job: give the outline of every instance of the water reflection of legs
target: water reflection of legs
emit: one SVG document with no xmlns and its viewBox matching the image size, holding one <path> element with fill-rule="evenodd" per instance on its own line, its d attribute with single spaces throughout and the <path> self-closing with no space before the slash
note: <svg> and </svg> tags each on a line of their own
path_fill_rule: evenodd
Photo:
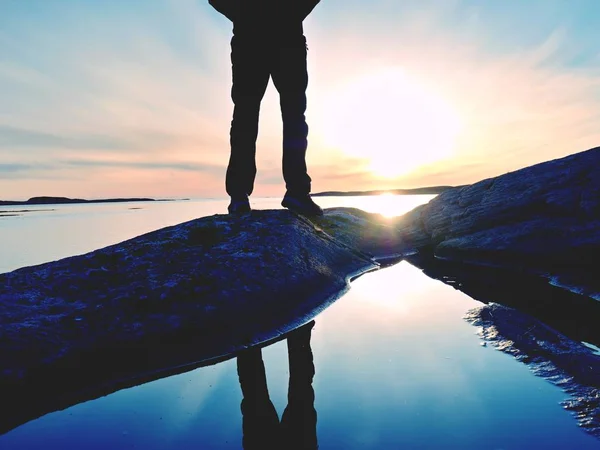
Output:
<svg viewBox="0 0 600 450">
<path fill-rule="evenodd" d="M 316 423 L 317 415 L 313 405 L 315 397 L 312 383 L 315 372 L 312 351 L 310 345 L 311 331 L 314 326 L 313 321 L 290 333 L 287 339 L 290 375 L 288 393 L 288 405 L 285 410 L 280 425 L 276 411 L 269 397 L 262 354 L 260 348 L 250 348 L 238 356 L 238 373 L 243 396 L 241 407 L 243 418 L 243 449 L 317 449 Z"/>
<path fill-rule="evenodd" d="M 314 325 L 314 320 L 308 324 L 293 332 L 287 339 L 290 375 L 288 393 L 288 405 L 283 413 L 281 425 L 282 448 L 293 449 L 318 449 L 316 431 L 317 415 L 314 405 L 315 396 L 312 383 L 315 372 L 312 351 L 310 345 L 311 331 Z"/>
<path fill-rule="evenodd" d="M 241 408 L 243 419 L 243 446 L 245 450 L 264 449 L 278 449 L 279 435 L 279 419 L 276 411 L 269 397 L 263 360 L 260 348 L 251 348 L 240 354 L 237 359 L 238 374 L 243 395 L 243 399 L 241 403 Z"/>
</svg>

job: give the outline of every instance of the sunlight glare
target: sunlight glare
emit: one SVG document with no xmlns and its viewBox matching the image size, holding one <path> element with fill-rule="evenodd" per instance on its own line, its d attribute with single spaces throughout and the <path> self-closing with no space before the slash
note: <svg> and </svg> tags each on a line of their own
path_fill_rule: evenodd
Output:
<svg viewBox="0 0 600 450">
<path fill-rule="evenodd" d="M 426 203 L 433 199 L 436 195 L 425 194 L 421 195 L 396 195 L 389 193 L 377 195 L 342 197 L 320 197 L 319 202 L 324 208 L 335 207 L 355 207 L 371 213 L 380 214 L 387 218 L 397 217 L 402 215 L 421 205 Z"/>
<path fill-rule="evenodd" d="M 395 217 L 401 214 L 398 213 L 397 196 L 390 193 L 384 193 L 377 196 L 373 196 L 371 199 L 373 203 L 373 208 L 380 214 L 387 218 Z"/>
<path fill-rule="evenodd" d="M 353 81 L 331 93 L 324 109 L 323 132 L 325 140 L 334 147 L 339 148 L 349 156 L 367 158 L 370 162 L 370 170 L 378 176 L 392 178 L 409 173 L 424 165 L 442 160 L 452 155 L 456 141 L 461 129 L 461 121 L 455 110 L 440 97 L 427 90 L 409 77 L 399 68 L 389 68 Z"/>
</svg>

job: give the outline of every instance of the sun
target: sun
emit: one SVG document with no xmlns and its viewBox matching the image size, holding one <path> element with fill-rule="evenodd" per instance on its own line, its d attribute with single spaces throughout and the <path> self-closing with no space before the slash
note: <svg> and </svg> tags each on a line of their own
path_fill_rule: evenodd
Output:
<svg viewBox="0 0 600 450">
<path fill-rule="evenodd" d="M 371 172 L 380 177 L 394 178 L 411 172 L 422 166 L 442 160 L 452 155 L 461 127 L 461 121 L 455 110 L 440 97 L 427 90 L 397 68 L 388 68 L 346 83 L 330 95 L 323 108 L 324 114 L 321 124 L 324 138 L 328 145 L 339 149 L 349 156 L 368 159 Z"/>
</svg>

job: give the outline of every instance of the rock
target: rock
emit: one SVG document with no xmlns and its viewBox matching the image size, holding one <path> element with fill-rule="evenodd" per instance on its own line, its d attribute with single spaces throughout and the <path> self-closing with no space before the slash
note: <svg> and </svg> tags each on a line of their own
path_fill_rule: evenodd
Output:
<svg viewBox="0 0 600 450">
<path fill-rule="evenodd" d="M 350 249 L 367 255 L 377 262 L 386 264 L 398 261 L 411 252 L 404 251 L 404 243 L 408 238 L 381 215 L 370 213 L 354 208 L 328 208 L 324 216 L 313 219 L 314 223 L 321 230 L 335 238 L 336 242 Z"/>
<path fill-rule="evenodd" d="M 394 225 L 403 241 L 399 243 L 398 252 L 417 251 L 452 261 L 499 267 L 543 276 L 578 292 L 600 298 L 600 279 L 596 275 L 596 257 L 600 250 L 600 147 L 559 159 L 536 165 L 470 185 L 445 191 L 427 204 L 417 208 L 396 221 Z"/>
<path fill-rule="evenodd" d="M 93 252 L 0 275 L 0 394 L 10 419 L 0 424 L 0 433 L 40 414 L 94 395 L 91 391 L 103 393 L 151 373 L 182 365 L 219 358 L 251 345 L 275 338 L 309 320 L 338 297 L 348 286 L 349 278 L 379 267 L 369 256 L 350 246 L 352 239 L 338 242 L 311 222 L 286 210 L 273 211 L 253 211 L 249 217 L 215 215 L 160 230 Z M 353 221 L 351 215 L 338 212 L 321 220 L 322 226 L 336 230 Z M 355 221 L 364 225 L 367 214 Z"/>
</svg>

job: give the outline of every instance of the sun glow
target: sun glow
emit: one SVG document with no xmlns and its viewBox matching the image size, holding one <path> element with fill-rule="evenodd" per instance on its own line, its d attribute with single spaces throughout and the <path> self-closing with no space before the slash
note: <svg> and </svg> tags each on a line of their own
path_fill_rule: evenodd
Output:
<svg viewBox="0 0 600 450">
<path fill-rule="evenodd" d="M 366 76 L 348 83 L 331 93 L 324 109 L 323 126 L 324 138 L 329 145 L 340 149 L 349 156 L 364 158 L 369 161 L 369 169 L 379 177 L 393 178 L 409 173 L 422 166 L 442 160 L 453 154 L 457 138 L 461 129 L 461 121 L 455 110 L 440 97 L 435 95 L 404 74 L 401 70 L 394 68 Z"/>
<path fill-rule="evenodd" d="M 388 193 L 384 193 L 379 195 L 360 196 L 328 197 L 323 197 L 319 199 L 320 205 L 326 208 L 333 207 L 354 207 L 370 213 L 379 214 L 387 218 L 400 216 L 410 211 L 418 206 L 427 203 L 436 196 L 434 195 L 396 195 Z"/>
</svg>

